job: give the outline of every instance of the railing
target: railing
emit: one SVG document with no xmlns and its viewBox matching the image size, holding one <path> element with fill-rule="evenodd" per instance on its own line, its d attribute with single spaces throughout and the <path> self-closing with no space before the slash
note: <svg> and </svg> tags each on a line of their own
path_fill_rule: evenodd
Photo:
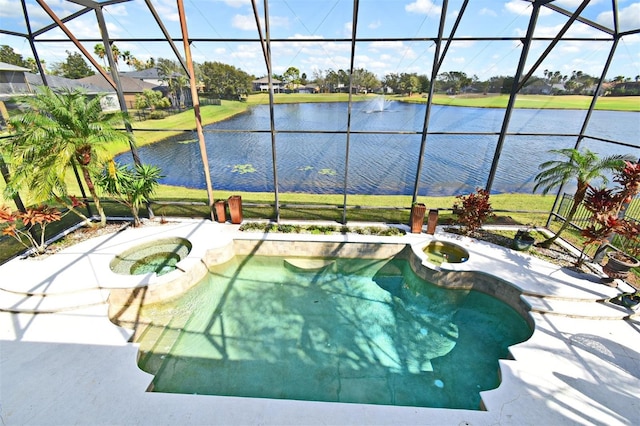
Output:
<svg viewBox="0 0 640 426">
<path fill-rule="evenodd" d="M 557 210 L 551 213 L 552 221 L 564 222 L 573 203 L 573 195 L 564 193 L 558 205 Z M 591 223 L 591 213 L 585 208 L 583 204 L 580 204 L 570 224 L 574 229 L 581 231 Z M 637 251 L 640 247 L 640 242 L 636 241 L 632 241 L 620 235 L 614 234 L 610 240 L 610 244 L 616 247 L 620 248 L 624 247 L 628 251 Z M 625 218 L 631 221 L 640 222 L 640 198 L 636 198 L 631 202 L 623 212 Z"/>
</svg>

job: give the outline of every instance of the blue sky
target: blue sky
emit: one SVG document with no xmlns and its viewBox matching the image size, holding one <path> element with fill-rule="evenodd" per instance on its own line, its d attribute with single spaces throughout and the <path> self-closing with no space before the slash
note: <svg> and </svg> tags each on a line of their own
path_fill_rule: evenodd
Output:
<svg viewBox="0 0 640 426">
<path fill-rule="evenodd" d="M 292 66 L 311 77 L 316 70 L 349 69 L 351 43 L 330 41 L 351 36 L 353 2 L 349 0 L 269 0 L 269 22 L 272 38 L 295 40 L 272 45 L 273 71 L 280 74 Z M 429 0 L 360 0 L 357 36 L 372 39 L 402 37 L 434 37 L 437 33 L 443 1 Z M 248 39 L 257 38 L 256 25 L 250 0 L 184 0 L 190 38 L 211 38 Z M 355 67 L 368 69 L 381 77 L 388 73 L 413 72 L 430 75 L 433 58 L 434 44 L 429 41 L 373 41 L 358 43 L 355 54 Z M 462 37 L 522 37 L 526 32 L 532 5 L 526 1 L 471 0 L 456 35 Z M 485 79 L 495 75 L 513 75 L 521 50 L 521 43 L 514 41 L 469 41 L 453 43 L 440 71 L 459 71 Z M 534 73 L 539 76 L 547 69 L 570 75 L 575 69 L 599 77 L 612 42 L 562 41 Z M 248 41 L 215 43 L 196 41 L 191 45 L 194 61 L 217 61 L 233 65 L 257 76 L 265 76 L 266 70 L 260 44 Z M 134 0 L 104 8 L 111 38 L 161 38 L 162 34 L 142 0 Z M 640 74 L 640 34 L 623 37 L 607 78 L 623 75 L 632 78 Z M 141 60 L 153 57 L 174 58 L 166 42 L 117 42 L 119 50 L 128 50 Z M 11 31 L 25 32 L 24 20 L 18 0 L 0 0 L 0 28 Z M 172 37 L 181 38 L 176 0 L 152 0 Z M 609 28 L 613 26 L 610 0 L 593 0 L 581 15 Z M 621 31 L 640 28 L 640 1 L 619 0 Z M 555 36 L 568 18 L 544 8 L 538 21 L 536 36 Z M 39 55 L 49 64 L 66 59 L 66 50 L 76 51 L 71 43 L 38 42 Z M 99 34 L 94 14 L 89 13 L 68 23 L 69 28 L 80 38 L 96 38 Z M 27 0 L 34 31 L 49 24 L 51 20 L 34 0 Z M 26 57 L 32 56 L 27 42 L 23 38 L 0 34 L 0 44 L 7 44 Z M 46 0 L 60 18 L 76 11 L 81 7 L 66 0 Z M 578 23 L 567 33 L 569 37 L 605 37 L 600 31 Z M 462 0 L 451 0 L 449 4 L 445 34 L 449 33 L 462 4 Z M 529 67 L 547 46 L 548 42 L 535 42 L 531 49 Z M 556 0 L 554 4 L 572 11 L 580 4 L 580 0 Z M 37 39 L 64 37 L 61 30 L 53 30 Z M 260 17 L 264 18 L 263 1 L 259 0 Z M 87 43 L 85 47 L 92 52 L 94 43 Z M 314 39 L 318 42 L 296 41 L 301 39 Z"/>
</svg>

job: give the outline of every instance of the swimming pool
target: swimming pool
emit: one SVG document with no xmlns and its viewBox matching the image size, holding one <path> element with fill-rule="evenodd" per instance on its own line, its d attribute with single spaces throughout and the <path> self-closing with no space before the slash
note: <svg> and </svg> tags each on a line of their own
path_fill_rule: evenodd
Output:
<svg viewBox="0 0 640 426">
<path fill-rule="evenodd" d="M 155 392 L 182 393 L 432 407 L 480 409 L 480 392 L 499 386 L 498 358 L 508 358 L 508 347 L 529 338 L 531 330 L 525 319 L 507 304 L 478 291 L 444 289 L 419 278 L 402 256 L 381 259 L 333 258 L 323 268 L 285 268 L 285 257 L 251 255 L 233 257 L 225 263 L 209 267 L 210 273 L 197 285 L 175 301 L 143 307 L 142 315 L 153 323 L 141 334 L 139 367 L 155 375 L 151 388 Z"/>
</svg>

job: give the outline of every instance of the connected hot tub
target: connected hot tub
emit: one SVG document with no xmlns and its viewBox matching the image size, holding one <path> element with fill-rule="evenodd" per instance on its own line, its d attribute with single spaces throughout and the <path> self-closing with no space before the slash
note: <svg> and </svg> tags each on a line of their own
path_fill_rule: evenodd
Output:
<svg viewBox="0 0 640 426">
<path fill-rule="evenodd" d="M 469 257 L 469 252 L 461 246 L 453 243 L 442 241 L 431 241 L 423 250 L 430 262 L 437 265 L 444 263 L 461 263 L 467 261 Z"/>
<path fill-rule="evenodd" d="M 192 246 L 188 239 L 176 237 L 155 240 L 134 247 L 127 250 L 120 254 L 116 255 L 110 263 L 110 267 L 113 272 L 124 275 L 142 275 L 152 273 L 159 275 L 163 275 L 177 269 L 177 264 L 182 260 L 190 253 Z"/>
</svg>

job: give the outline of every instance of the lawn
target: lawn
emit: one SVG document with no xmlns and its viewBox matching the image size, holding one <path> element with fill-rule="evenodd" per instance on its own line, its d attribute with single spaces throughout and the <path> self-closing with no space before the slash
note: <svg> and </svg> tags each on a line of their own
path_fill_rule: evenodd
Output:
<svg viewBox="0 0 640 426">
<path fill-rule="evenodd" d="M 515 104 L 515 108 L 548 109 L 588 109 L 593 97 L 576 95 L 553 96 L 545 95 L 518 95 Z M 451 96 L 439 94 L 434 96 L 433 103 L 440 105 L 486 108 L 506 108 L 510 95 L 471 95 Z M 595 110 L 629 111 L 636 112 L 640 111 L 640 96 L 629 96 L 625 97 L 599 97 L 595 106 Z M 398 98 L 406 102 L 425 103 L 427 99 L 420 96 Z"/>
</svg>

